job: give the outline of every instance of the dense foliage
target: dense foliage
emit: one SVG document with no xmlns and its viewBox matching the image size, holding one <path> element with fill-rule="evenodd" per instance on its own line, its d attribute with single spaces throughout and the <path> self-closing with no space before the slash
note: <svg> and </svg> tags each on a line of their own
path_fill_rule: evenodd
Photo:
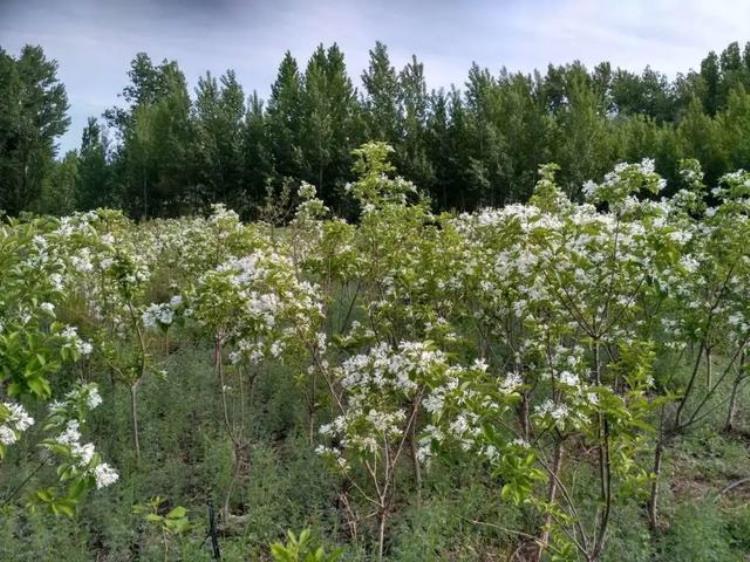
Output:
<svg viewBox="0 0 750 562">
<path fill-rule="evenodd" d="M 358 89 L 347 72 L 343 52 L 335 45 L 317 48 L 303 68 L 291 54 L 286 52 L 265 103 L 256 92 L 248 97 L 231 70 L 218 78 L 206 73 L 192 93 L 176 61 L 153 62 L 144 52 L 133 58 L 119 106 L 106 111 L 102 119 L 90 118 L 79 149 L 54 162 L 54 141 L 67 127 L 65 87 L 56 80 L 56 64 L 45 59 L 41 49 L 28 47 L 16 58 L 0 50 L 0 208 L 13 215 L 28 209 L 60 215 L 104 206 L 123 209 L 129 217 L 165 217 L 207 211 L 211 204 L 222 203 L 238 211 L 243 219 L 257 218 L 268 191 L 279 197 L 306 181 L 317 186 L 322 200 L 341 216 L 354 217 L 343 187 L 351 180 L 352 150 L 367 141 L 384 141 L 395 147 L 394 160 L 401 174 L 430 194 L 434 210 L 466 210 L 528 201 L 537 180 L 537 168 L 546 161 L 560 164 L 559 186 L 576 202 L 582 201 L 581 184 L 612 169 L 617 162 L 654 158 L 657 171 L 676 187 L 682 158 L 696 158 L 703 164 L 708 182 L 714 185 L 724 173 L 750 166 L 750 47 L 731 43 L 721 54 L 709 53 L 698 69 L 671 79 L 648 67 L 640 74 L 613 68 L 606 61 L 589 70 L 577 62 L 527 74 L 502 69 L 497 73 L 472 64 L 463 87 L 429 91 L 426 84 L 427 71 L 415 56 L 399 71 L 392 65 L 385 45 L 376 43 Z"/>
<path fill-rule="evenodd" d="M 394 175 L 389 145 L 370 142 L 354 152 L 356 182 L 344 186 L 356 222 L 336 218 L 311 184 L 302 183 L 290 209 L 265 209 L 266 215 L 291 217 L 283 229 L 266 220 L 243 224 L 236 213 L 218 204 L 208 217 L 132 222 L 119 211 L 99 210 L 64 217 L 10 220 L 0 225 L 0 367 L 0 488 L 3 498 L 2 559 L 30 560 L 52 545 L 65 560 L 208 559 L 221 551 L 226 559 L 348 560 L 609 560 L 684 559 L 704 548 L 698 560 L 739 560 L 748 549 L 745 498 L 746 355 L 750 333 L 750 173 L 728 173 L 709 192 L 697 161 L 683 161 L 678 182 L 670 187 L 650 160 L 618 165 L 600 181 L 583 184 L 584 203 L 572 202 L 556 179 L 557 165 L 544 165 L 529 202 L 457 215 L 432 213 L 429 199 L 412 183 Z M 206 506 L 219 517 L 203 519 Z"/>
</svg>

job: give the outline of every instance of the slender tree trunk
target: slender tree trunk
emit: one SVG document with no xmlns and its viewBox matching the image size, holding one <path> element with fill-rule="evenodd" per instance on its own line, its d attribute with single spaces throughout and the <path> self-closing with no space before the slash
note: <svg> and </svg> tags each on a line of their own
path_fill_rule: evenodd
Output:
<svg viewBox="0 0 750 562">
<path fill-rule="evenodd" d="M 208 512 L 209 534 L 211 539 L 212 555 L 212 559 L 217 560 L 221 559 L 221 556 L 218 538 L 218 534 L 216 524 L 216 519 L 212 500 L 209 500 L 208 505 Z"/>
<path fill-rule="evenodd" d="M 604 464 L 604 469 L 600 472 L 603 479 L 602 492 L 602 500 L 604 503 L 604 510 L 600 520 L 598 522 L 598 530 L 592 554 L 589 558 L 590 562 L 595 562 L 599 560 L 604 548 L 611 510 L 612 500 L 611 463 L 609 453 L 609 429 L 607 420 L 603 419 L 603 426 L 602 445 L 599 447 L 602 452 L 602 461 Z"/>
<path fill-rule="evenodd" d="M 148 215 L 147 192 L 147 182 L 146 178 L 145 165 L 143 168 L 143 211 L 144 215 L 143 216 L 144 220 L 146 220 Z"/>
<path fill-rule="evenodd" d="M 738 394 L 739 388 L 744 376 L 743 374 L 745 362 L 745 352 L 743 351 L 741 355 L 736 378 L 733 383 L 725 426 L 725 431 L 732 431 L 734 428 L 734 420 L 736 415 Z"/>
<path fill-rule="evenodd" d="M 230 513 L 230 504 L 233 491 L 237 481 L 239 480 L 242 463 L 242 454 L 241 445 L 233 443 L 232 452 L 232 456 L 234 468 L 232 475 L 226 494 L 223 510 L 224 516 L 224 520 L 227 521 Z"/>
<path fill-rule="evenodd" d="M 140 460 L 139 428 L 138 420 L 137 401 L 137 388 L 140 381 L 137 381 L 130 386 L 130 400 L 132 423 L 133 441 L 136 460 L 136 464 L 139 464 Z"/>
<path fill-rule="evenodd" d="M 707 391 L 710 391 L 712 386 L 713 373 L 712 368 L 712 357 L 711 348 L 707 346 L 706 351 L 706 371 Z"/>
<path fill-rule="evenodd" d="M 311 380 L 311 386 L 308 405 L 308 440 L 310 445 L 312 446 L 314 442 L 316 411 L 316 397 L 317 373 L 313 373 Z"/>
<path fill-rule="evenodd" d="M 240 461 L 238 452 L 239 442 L 234 433 L 234 429 L 230 420 L 227 396 L 226 383 L 223 366 L 222 347 L 221 336 L 217 336 L 215 340 L 214 359 L 215 372 L 219 379 L 220 391 L 225 428 L 232 444 L 232 476 L 225 497 L 223 508 L 223 513 L 224 521 L 228 521 L 229 510 L 231 497 L 234 485 L 238 475 Z"/>
<path fill-rule="evenodd" d="M 226 396 L 226 383 L 224 375 L 222 352 L 222 346 L 220 337 L 217 337 L 215 345 L 214 357 L 215 361 L 215 370 L 219 380 L 223 414 L 225 426 L 229 436 L 233 443 L 235 442 L 234 432 L 229 418 L 227 397 Z"/>
<path fill-rule="evenodd" d="M 561 468 L 563 455 L 563 445 L 559 440 L 555 446 L 551 471 L 547 498 L 547 502 L 551 504 L 555 501 L 558 491 L 558 480 Z M 534 559 L 535 562 L 540 562 L 545 548 L 549 540 L 549 529 L 552 522 L 552 517 L 549 513 L 544 516 L 544 522 L 540 534 L 538 542 L 538 547 Z"/>
<path fill-rule="evenodd" d="M 524 391 L 521 396 L 521 402 L 518 407 L 519 422 L 522 429 L 522 435 L 524 440 L 528 441 L 530 437 L 529 405 L 528 393 Z"/>
<path fill-rule="evenodd" d="M 421 495 L 422 483 L 421 468 L 418 456 L 418 448 L 416 436 L 416 423 L 411 425 L 410 430 L 409 439 L 412 459 L 414 470 L 415 483 L 417 495 L 417 506 L 421 506 Z"/>
<path fill-rule="evenodd" d="M 592 562 L 598 559 L 603 549 L 605 540 L 611 506 L 611 467 L 609 455 L 609 431 L 607 419 L 600 411 L 598 415 L 598 455 L 600 486 L 600 501 L 604 506 L 604 510 L 601 515 L 601 519 L 597 518 L 597 524 L 598 528 L 593 549 L 587 560 Z M 601 385 L 602 372 L 600 339 L 596 338 L 594 342 L 593 352 L 594 356 L 594 377 L 597 385 Z"/>
<path fill-rule="evenodd" d="M 681 423 L 681 416 L 689 398 L 695 383 L 699 370 L 703 352 L 706 350 L 705 345 L 705 339 L 701 341 L 689 381 L 683 395 L 678 402 L 678 406 L 674 418 L 674 429 L 679 430 Z"/>
<path fill-rule="evenodd" d="M 648 503 L 648 513 L 649 527 L 652 533 L 658 532 L 658 512 L 659 490 L 659 481 L 662 468 L 662 460 L 664 444 L 664 437 L 660 434 L 654 453 L 654 459 L 653 470 L 654 476 L 651 484 L 650 495 Z"/>
<path fill-rule="evenodd" d="M 730 432 L 734 430 L 734 420 L 736 415 L 738 390 L 741 382 L 741 378 L 739 375 L 735 380 L 733 384 L 728 409 L 727 416 L 724 428 L 725 432 Z"/>
<path fill-rule="evenodd" d="M 387 517 L 387 510 L 385 505 L 382 505 L 379 517 L 379 532 L 378 555 L 378 560 L 381 561 L 383 560 L 384 548 L 384 542 L 385 532 Z"/>
</svg>

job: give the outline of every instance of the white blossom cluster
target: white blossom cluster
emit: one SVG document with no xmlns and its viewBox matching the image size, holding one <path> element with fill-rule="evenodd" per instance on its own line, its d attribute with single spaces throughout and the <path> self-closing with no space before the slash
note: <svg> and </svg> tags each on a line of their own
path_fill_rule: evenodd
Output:
<svg viewBox="0 0 750 562">
<path fill-rule="evenodd" d="M 54 416 L 65 416 L 82 408 L 89 410 L 95 409 L 103 402 L 97 386 L 95 383 L 80 384 L 65 394 L 64 399 L 52 401 L 49 405 L 50 414 Z"/>
<path fill-rule="evenodd" d="M 20 434 L 24 432 L 34 424 L 34 419 L 30 416 L 22 405 L 10 402 L 4 402 L 0 407 L 0 444 L 7 446 L 16 443 L 19 438 Z"/>
<path fill-rule="evenodd" d="M 119 478 L 118 474 L 109 464 L 99 461 L 93 443 L 81 444 L 80 424 L 77 420 L 72 419 L 67 422 L 64 430 L 54 439 L 55 443 L 67 449 L 72 463 L 79 471 L 93 476 L 97 490 L 114 484 Z"/>
<path fill-rule="evenodd" d="M 466 369 L 449 363 L 447 355 L 426 342 L 403 341 L 395 349 L 384 343 L 374 346 L 366 353 L 353 356 L 334 369 L 336 379 L 342 387 L 346 401 L 346 411 L 329 423 L 320 427 L 320 435 L 335 444 L 320 447 L 318 452 L 336 460 L 339 467 L 349 467 L 347 457 L 352 454 L 378 456 L 404 439 L 410 424 L 417 423 L 406 404 L 423 411 L 430 417 L 450 420 L 444 429 L 429 424 L 420 431 L 417 454 L 420 461 L 427 461 L 432 453 L 433 445 L 449 438 L 467 449 L 472 445 L 479 431 L 476 414 L 460 407 L 455 412 L 449 409 L 472 397 L 472 392 L 459 391 L 459 381 L 466 378 Z M 472 372 L 480 373 L 487 369 L 485 364 L 479 360 L 472 368 Z"/>
<path fill-rule="evenodd" d="M 92 410 L 98 407 L 102 402 L 97 385 L 93 383 L 81 385 L 66 393 L 64 400 L 51 402 L 49 406 L 50 420 L 51 424 L 61 429 L 60 433 L 46 442 L 48 448 L 59 454 L 64 451 L 68 463 L 79 473 L 92 477 L 98 489 L 109 486 L 118 480 L 119 475 L 111 466 L 101 460 L 92 442 L 82 443 L 81 422 L 77 417 L 83 412 Z"/>
<path fill-rule="evenodd" d="M 168 303 L 153 303 L 147 306 L 141 316 L 143 324 L 146 328 L 156 328 L 157 326 L 168 327 L 174 322 L 176 311 L 182 306 L 182 297 L 179 295 L 174 295 Z"/>
<path fill-rule="evenodd" d="M 66 326 L 60 334 L 62 338 L 66 341 L 65 345 L 73 349 L 79 355 L 87 356 L 93 351 L 93 346 L 90 342 L 83 339 L 78 335 L 78 328 L 74 326 Z"/>
</svg>

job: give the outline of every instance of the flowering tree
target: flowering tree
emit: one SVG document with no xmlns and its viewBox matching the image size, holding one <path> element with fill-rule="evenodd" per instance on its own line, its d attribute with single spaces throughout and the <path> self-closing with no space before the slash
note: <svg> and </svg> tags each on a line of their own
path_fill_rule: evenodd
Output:
<svg viewBox="0 0 750 562">
<path fill-rule="evenodd" d="M 355 152 L 357 180 L 346 188 L 360 214 L 353 223 L 334 217 L 309 183 L 288 194 L 299 203 L 284 228 L 242 223 L 236 213 L 217 205 L 209 216 L 135 224 L 117 212 L 102 210 L 59 219 L 4 223 L 0 228 L 0 263 L 7 273 L 0 281 L 0 460 L 41 427 L 42 467 L 56 463 L 59 476 L 31 496 L 57 513 L 72 513 L 85 491 L 115 483 L 117 475 L 85 437 L 88 413 L 102 401 L 94 381 L 103 371 L 130 391 L 134 456 L 140 456 L 137 390 L 146 376 L 157 374 L 182 337 L 211 347 L 217 410 L 232 451 L 232 477 L 224 495 L 224 519 L 231 518 L 232 499 L 251 474 L 250 420 L 257 410 L 253 395 L 257 380 L 271 371 L 300 384 L 307 416 L 303 433 L 340 479 L 339 499 L 353 538 L 362 528 L 380 559 L 387 553 L 394 512 L 409 496 L 420 505 L 424 475 L 442 455 L 480 465 L 497 481 L 500 500 L 527 506 L 526 528 L 512 530 L 534 558 L 601 560 L 614 515 L 626 501 L 643 502 L 653 530 L 657 530 L 662 461 L 674 439 L 720 411 L 731 430 L 748 370 L 750 256 L 748 252 L 750 175 L 742 171 L 726 176 L 709 192 L 697 161 L 682 162 L 681 181 L 670 198 L 652 160 L 619 164 L 599 182 L 586 182 L 581 203 L 570 200 L 555 181 L 556 165 L 544 165 L 530 202 L 458 215 L 436 215 L 416 186 L 394 175 L 387 145 L 372 142 Z"/>
<path fill-rule="evenodd" d="M 203 328 L 214 343 L 214 364 L 219 386 L 225 428 L 233 446 L 233 478 L 225 500 L 225 515 L 229 513 L 231 494 L 235 483 L 243 473 L 249 470 L 248 443 L 244 433 L 246 425 L 244 416 L 245 386 L 248 382 L 251 397 L 254 383 L 263 363 L 270 359 L 280 359 L 284 354 L 303 349 L 314 333 L 321 317 L 321 309 L 314 286 L 299 279 L 287 246 L 275 247 L 271 241 L 258 231 L 249 229 L 243 232 L 247 245 L 239 244 L 238 249 L 254 248 L 235 256 L 229 250 L 224 261 L 199 276 L 193 285 L 186 288 L 185 297 L 191 308 L 191 315 Z M 226 375 L 225 353 L 240 385 L 239 391 L 240 413 L 237 419 L 231 419 L 229 403 L 233 390 Z M 230 219 L 230 230 L 235 230 Z"/>
<path fill-rule="evenodd" d="M 44 466 L 57 465 L 56 476 L 48 486 L 38 489 L 30 496 L 33 501 L 43 504 L 55 513 L 73 515 L 78 501 L 88 489 L 108 486 L 117 480 L 118 474 L 104 462 L 92 443 L 80 444 L 80 429 L 87 412 L 102 403 L 96 385 L 76 385 L 60 400 L 50 402 L 58 385 L 50 379 L 60 373 L 65 364 L 71 364 L 92 352 L 92 344 L 79 337 L 77 328 L 57 321 L 57 308 L 64 298 L 64 278 L 67 264 L 55 244 L 54 223 L 37 221 L 28 223 L 10 223 L 0 227 L 0 256 L 4 272 L 0 284 L 0 391 L 9 398 L 0 403 L 0 471 L 8 451 L 35 422 L 22 402 L 34 405 L 38 410 L 45 402 L 49 407 L 41 432 L 42 438 L 37 444 L 53 455 L 42 454 L 40 463 L 4 498 L 4 505 L 13 500 Z"/>
</svg>

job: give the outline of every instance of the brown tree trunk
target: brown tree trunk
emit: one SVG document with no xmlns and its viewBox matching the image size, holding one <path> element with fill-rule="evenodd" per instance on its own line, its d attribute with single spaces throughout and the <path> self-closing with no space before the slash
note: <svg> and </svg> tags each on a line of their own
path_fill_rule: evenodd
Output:
<svg viewBox="0 0 750 562">
<path fill-rule="evenodd" d="M 659 492 L 658 488 L 662 465 L 662 461 L 664 442 L 663 436 L 660 436 L 655 449 L 653 470 L 654 476 L 651 486 L 650 495 L 648 503 L 648 512 L 649 528 L 653 534 L 658 530 L 658 508 Z"/>
<path fill-rule="evenodd" d="M 557 496 L 558 488 L 558 480 L 562 463 L 563 453 L 563 445 L 559 440 L 555 447 L 548 491 L 547 500 L 550 504 L 554 502 Z M 535 555 L 534 562 L 540 562 L 542 558 L 543 552 L 546 547 L 549 540 L 549 528 L 552 522 L 551 514 L 545 514 L 544 521 L 540 534 L 538 548 Z"/>
<path fill-rule="evenodd" d="M 744 377 L 745 353 L 744 350 L 741 355 L 736 378 L 733 383 L 724 430 L 728 432 L 733 431 L 734 427 L 734 421 L 736 414 L 739 387 Z"/>
</svg>

